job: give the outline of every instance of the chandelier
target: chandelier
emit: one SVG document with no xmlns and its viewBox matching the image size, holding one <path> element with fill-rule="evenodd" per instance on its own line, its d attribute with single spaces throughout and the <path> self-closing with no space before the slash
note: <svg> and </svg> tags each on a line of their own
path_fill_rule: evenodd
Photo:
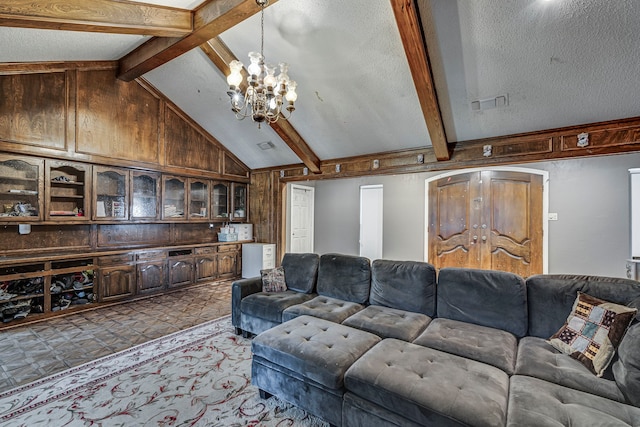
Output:
<svg viewBox="0 0 640 427">
<path fill-rule="evenodd" d="M 269 0 L 256 0 L 257 5 L 261 7 L 261 43 L 260 52 L 249 52 L 250 64 L 247 68 L 247 87 L 245 93 L 241 91 L 243 63 L 235 59 L 229 65 L 231 71 L 227 79 L 229 86 L 228 94 L 230 97 L 231 109 L 239 121 L 250 116 L 253 121 L 257 122 L 259 127 L 261 122 L 275 123 L 279 118 L 287 120 L 295 109 L 294 104 L 297 98 L 296 89 L 297 83 L 288 77 L 288 64 L 284 63 L 278 64 L 280 73 L 276 76 L 276 67 L 264 62 L 264 9 L 268 4 Z"/>
</svg>

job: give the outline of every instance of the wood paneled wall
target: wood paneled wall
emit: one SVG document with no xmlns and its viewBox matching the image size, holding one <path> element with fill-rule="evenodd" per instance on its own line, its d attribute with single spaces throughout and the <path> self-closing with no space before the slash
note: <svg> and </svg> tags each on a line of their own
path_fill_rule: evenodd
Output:
<svg viewBox="0 0 640 427">
<path fill-rule="evenodd" d="M 7 256 L 19 256 L 48 253 L 54 253 L 58 254 L 82 251 L 87 252 L 107 250 L 119 250 L 125 248 L 163 247 L 217 242 L 216 228 L 210 228 L 208 223 L 179 224 L 175 223 L 151 223 L 147 224 L 74 224 L 44 225 L 32 224 L 31 233 L 23 235 L 18 235 L 18 225 L 6 225 L 0 228 L 0 253 Z"/>
<path fill-rule="evenodd" d="M 214 138 L 144 80 L 126 83 L 116 78 L 116 62 L 70 63 L 50 63 L 0 64 L 0 151 L 28 154 L 48 157 L 79 160 L 99 164 L 124 166 L 149 169 L 178 174 L 249 182 L 249 168 L 229 152 Z"/>
</svg>

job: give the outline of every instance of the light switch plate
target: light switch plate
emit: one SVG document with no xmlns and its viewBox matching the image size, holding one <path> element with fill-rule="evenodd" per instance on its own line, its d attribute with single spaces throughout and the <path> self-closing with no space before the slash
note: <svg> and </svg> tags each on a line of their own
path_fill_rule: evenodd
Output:
<svg viewBox="0 0 640 427">
<path fill-rule="evenodd" d="M 548 220 L 551 221 L 557 221 L 558 219 L 558 213 L 549 213 L 548 216 Z"/>
</svg>

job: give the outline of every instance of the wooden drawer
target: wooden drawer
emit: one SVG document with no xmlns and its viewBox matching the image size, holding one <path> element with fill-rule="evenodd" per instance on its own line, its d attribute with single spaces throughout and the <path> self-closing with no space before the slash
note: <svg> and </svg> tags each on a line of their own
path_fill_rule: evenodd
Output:
<svg viewBox="0 0 640 427">
<path fill-rule="evenodd" d="M 199 248 L 195 248 L 195 253 L 198 254 L 207 254 L 214 253 L 218 252 L 218 251 L 216 247 L 201 247 Z"/>
<path fill-rule="evenodd" d="M 239 245 L 235 244 L 232 244 L 228 245 L 219 245 L 218 248 L 218 252 L 228 252 L 239 251 Z"/>
<path fill-rule="evenodd" d="M 106 266 L 121 265 L 131 263 L 133 260 L 133 254 L 129 253 L 124 254 L 112 255 L 107 256 L 103 256 L 98 258 L 98 264 L 101 266 Z"/>
<path fill-rule="evenodd" d="M 150 251 L 138 252 L 137 255 L 137 260 L 140 261 L 153 260 L 162 259 L 166 257 L 166 251 L 162 250 L 148 250 Z"/>
</svg>

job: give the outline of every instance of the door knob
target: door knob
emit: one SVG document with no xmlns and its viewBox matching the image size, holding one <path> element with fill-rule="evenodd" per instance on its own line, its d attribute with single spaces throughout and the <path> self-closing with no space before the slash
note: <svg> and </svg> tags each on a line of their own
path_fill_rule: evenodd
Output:
<svg viewBox="0 0 640 427">
<path fill-rule="evenodd" d="M 482 236 L 482 239 L 483 243 L 486 242 L 487 238 L 486 236 Z"/>
</svg>

